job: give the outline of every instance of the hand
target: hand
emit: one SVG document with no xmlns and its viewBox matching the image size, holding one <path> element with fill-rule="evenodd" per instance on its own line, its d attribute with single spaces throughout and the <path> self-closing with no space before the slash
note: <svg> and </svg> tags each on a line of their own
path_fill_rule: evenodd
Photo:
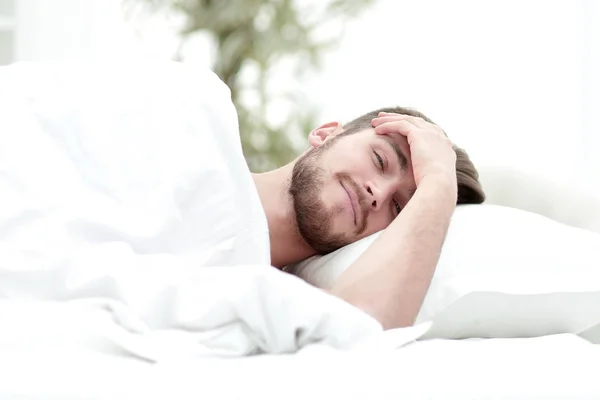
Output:
<svg viewBox="0 0 600 400">
<path fill-rule="evenodd" d="M 451 188 L 457 189 L 456 166 L 456 154 L 452 147 L 451 141 L 445 135 L 441 128 L 418 117 L 400 114 L 382 112 L 372 120 L 372 124 L 377 134 L 390 135 L 399 134 L 406 137 L 409 145 L 414 177 L 417 188 L 425 180 L 434 180 L 449 183 Z"/>
</svg>

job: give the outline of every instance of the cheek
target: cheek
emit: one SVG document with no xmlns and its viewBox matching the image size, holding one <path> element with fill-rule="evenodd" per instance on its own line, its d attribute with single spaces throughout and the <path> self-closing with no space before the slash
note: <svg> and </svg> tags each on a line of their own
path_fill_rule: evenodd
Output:
<svg viewBox="0 0 600 400">
<path fill-rule="evenodd" d="M 328 209 L 330 209 L 341 202 L 341 187 L 337 181 L 331 177 L 335 175 L 328 174 L 323 186 L 320 195 L 320 199 Z"/>
<path fill-rule="evenodd" d="M 339 172 L 359 175 L 365 172 L 372 173 L 374 170 L 373 160 L 371 158 L 371 152 L 367 146 L 356 146 L 342 146 L 332 149 L 328 157 L 324 157 L 324 168 L 334 173 Z"/>
<path fill-rule="evenodd" d="M 346 192 L 339 180 L 341 178 L 336 173 L 332 173 L 325 178 L 323 184 L 322 189 L 319 194 L 319 198 L 328 212 L 335 214 L 342 214 L 347 211 L 350 203 Z"/>
<path fill-rule="evenodd" d="M 351 161 L 351 165 L 357 170 L 364 173 L 372 174 L 377 172 L 377 168 L 373 158 L 374 156 L 371 150 L 363 150 L 356 153 Z"/>
</svg>

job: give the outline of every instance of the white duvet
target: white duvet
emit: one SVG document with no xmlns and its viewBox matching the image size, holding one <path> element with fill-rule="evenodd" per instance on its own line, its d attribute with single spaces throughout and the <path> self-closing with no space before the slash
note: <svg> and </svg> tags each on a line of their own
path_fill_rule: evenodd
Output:
<svg viewBox="0 0 600 400">
<path fill-rule="evenodd" d="M 359 310 L 294 277 L 269 266 L 268 233 L 264 215 L 241 153 L 235 114 L 227 89 L 212 73 L 172 63 L 158 64 L 52 65 L 20 65 L 0 68 L 0 399 L 256 398 L 437 399 L 496 398 L 598 398 L 597 368 L 600 348 L 572 335 L 544 338 L 473 341 L 435 340 L 412 342 L 425 333 L 429 325 L 384 332 L 376 321 Z"/>
<path fill-rule="evenodd" d="M 198 71 L 175 63 L 112 65 L 18 65 L 0 68 L 0 319 L 0 344 L 8 348 L 53 349 L 80 347 L 152 361 L 204 356 L 294 352 L 313 343 L 346 349 L 370 343 L 381 334 L 381 326 L 368 315 L 290 275 L 269 267 L 267 223 L 241 153 L 235 110 L 230 101 L 228 89 L 210 71 Z M 419 335 L 418 328 L 414 334 L 403 334 L 389 343 L 394 348 Z"/>
</svg>

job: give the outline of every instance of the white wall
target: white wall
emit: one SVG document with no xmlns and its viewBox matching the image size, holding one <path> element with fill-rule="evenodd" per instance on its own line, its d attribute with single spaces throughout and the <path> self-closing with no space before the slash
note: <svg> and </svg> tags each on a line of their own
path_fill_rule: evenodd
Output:
<svg viewBox="0 0 600 400">
<path fill-rule="evenodd" d="M 0 65 L 6 65 L 11 63 L 14 59 L 15 35 L 15 13 L 14 0 L 0 0 Z"/>
<path fill-rule="evenodd" d="M 94 51 L 93 43 L 94 39 L 93 12 L 92 4 L 75 0 L 64 0 L 56 2 L 55 7 L 49 6 L 43 0 L 24 0 L 17 3 L 18 28 L 17 45 L 17 60 L 52 60 L 68 58 L 86 58 L 92 56 Z"/>
<path fill-rule="evenodd" d="M 580 85 L 582 97 L 581 117 L 582 121 L 581 132 L 581 140 L 579 152 L 581 156 L 579 166 L 582 173 L 580 177 L 583 181 L 600 187 L 600 3 L 596 0 L 584 0 L 582 10 L 582 45 L 583 51 L 581 63 Z"/>
<path fill-rule="evenodd" d="M 416 107 L 441 124 L 456 143 L 466 148 L 478 163 L 512 163 L 549 174 L 566 175 L 578 166 L 581 137 L 581 12 L 576 1 L 430 1 L 381 0 L 377 7 L 349 26 L 342 46 L 328 57 L 324 73 L 313 81 L 308 89 L 321 106 L 326 120 L 340 116 L 345 119 L 377 107 L 396 104 Z"/>
<path fill-rule="evenodd" d="M 128 23 L 126 11 L 121 0 L 17 0 L 17 61 L 24 61 L 123 59 L 128 58 L 169 58 L 178 41 L 167 24 L 162 21 L 158 24 L 147 23 L 144 27 L 146 31 L 142 32 Z"/>
<path fill-rule="evenodd" d="M 450 1 L 418 0 L 379 0 L 376 6 L 348 24 L 341 46 L 325 56 L 324 69 L 305 80 L 287 83 L 304 94 L 319 111 L 323 121 L 337 119 L 345 121 L 374 108 L 390 105 L 414 106 L 442 125 L 456 143 L 467 149 L 477 164 L 510 164 L 555 176 L 582 180 L 600 188 L 600 127 L 597 115 L 600 110 L 600 4 L 594 0 L 456 0 Z M 173 33 L 174 21 L 165 18 L 131 26 L 124 22 L 119 0 L 17 0 L 19 5 L 19 37 L 17 51 L 19 59 L 112 58 L 136 57 L 169 58 L 178 46 Z M 211 48 L 205 42 L 187 51 L 188 59 L 209 65 Z"/>
</svg>

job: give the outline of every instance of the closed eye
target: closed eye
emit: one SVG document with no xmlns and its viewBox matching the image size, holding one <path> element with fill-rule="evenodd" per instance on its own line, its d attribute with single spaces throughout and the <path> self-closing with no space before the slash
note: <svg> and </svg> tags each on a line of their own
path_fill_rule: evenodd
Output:
<svg viewBox="0 0 600 400">
<path fill-rule="evenodd" d="M 400 213 L 402 210 L 400 206 L 396 200 L 394 199 L 393 198 L 393 203 L 396 211 L 396 215 L 400 214 Z"/>
<path fill-rule="evenodd" d="M 374 151 L 375 156 L 379 164 L 382 171 L 384 170 L 384 163 L 382 158 L 378 153 Z"/>
</svg>

